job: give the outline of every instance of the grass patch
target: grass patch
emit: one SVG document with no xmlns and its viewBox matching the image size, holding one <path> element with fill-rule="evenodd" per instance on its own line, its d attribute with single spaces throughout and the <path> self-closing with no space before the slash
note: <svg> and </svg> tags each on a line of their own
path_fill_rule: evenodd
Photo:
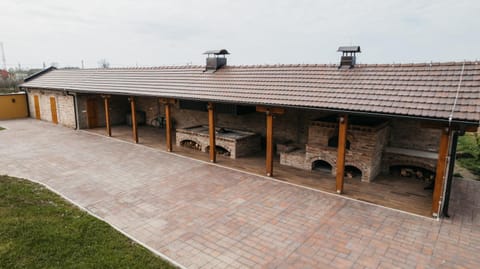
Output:
<svg viewBox="0 0 480 269">
<path fill-rule="evenodd" d="M 5 176 L 0 176 L 0 268 L 175 268 L 170 264 L 115 230 L 106 223 L 91 216 L 40 185 L 26 180 Z"/>
<path fill-rule="evenodd" d="M 4 128 L 0 126 L 0 131 L 6 129 Z"/>
<path fill-rule="evenodd" d="M 458 139 L 457 152 L 467 153 L 471 154 L 472 158 L 458 158 L 457 160 L 460 165 L 465 168 L 471 171 L 474 175 L 480 176 L 480 134 L 476 133 L 466 133 L 464 136 L 460 136 Z"/>
</svg>

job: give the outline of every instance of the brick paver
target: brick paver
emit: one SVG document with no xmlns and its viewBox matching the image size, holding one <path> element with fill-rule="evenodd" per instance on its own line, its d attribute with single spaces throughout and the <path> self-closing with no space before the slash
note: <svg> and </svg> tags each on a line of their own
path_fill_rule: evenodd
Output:
<svg viewBox="0 0 480 269">
<path fill-rule="evenodd" d="M 450 268 L 480 268 L 480 209 L 479 182 L 460 180 L 454 182 L 451 219 L 437 221 L 274 181 L 262 177 L 236 171 L 117 140 L 68 129 L 29 119 L 12 121 L 0 121 L 0 125 L 9 129 L 0 132 L 0 174 L 27 178 L 44 183 L 138 240 L 188 268 Z"/>
</svg>

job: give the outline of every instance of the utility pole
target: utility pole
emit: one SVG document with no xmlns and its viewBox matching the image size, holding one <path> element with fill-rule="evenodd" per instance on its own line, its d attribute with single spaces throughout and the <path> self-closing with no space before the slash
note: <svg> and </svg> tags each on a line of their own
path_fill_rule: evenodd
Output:
<svg viewBox="0 0 480 269">
<path fill-rule="evenodd" d="M 81 60 L 81 68 L 84 69 L 84 60 Z"/>
<path fill-rule="evenodd" d="M 3 42 L 0 42 L 0 49 L 2 54 L 2 58 L 3 68 L 5 70 L 7 70 L 6 59 L 4 49 Z"/>
</svg>

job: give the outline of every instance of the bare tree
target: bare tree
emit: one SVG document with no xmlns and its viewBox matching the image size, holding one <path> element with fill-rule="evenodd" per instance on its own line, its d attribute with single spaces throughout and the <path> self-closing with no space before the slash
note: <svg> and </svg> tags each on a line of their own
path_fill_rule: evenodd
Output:
<svg viewBox="0 0 480 269">
<path fill-rule="evenodd" d="M 109 64 L 108 60 L 104 59 L 102 59 L 98 61 L 98 64 L 99 68 L 109 68 L 110 66 L 110 62 Z"/>
</svg>

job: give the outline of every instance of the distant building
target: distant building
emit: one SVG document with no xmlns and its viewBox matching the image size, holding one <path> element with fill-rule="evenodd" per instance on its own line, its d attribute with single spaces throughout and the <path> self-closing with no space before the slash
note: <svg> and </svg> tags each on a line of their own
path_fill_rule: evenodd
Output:
<svg viewBox="0 0 480 269">
<path fill-rule="evenodd" d="M 12 76 L 12 74 L 5 70 L 0 70 L 0 77 L 5 80 L 6 79 L 11 78 Z"/>
</svg>

